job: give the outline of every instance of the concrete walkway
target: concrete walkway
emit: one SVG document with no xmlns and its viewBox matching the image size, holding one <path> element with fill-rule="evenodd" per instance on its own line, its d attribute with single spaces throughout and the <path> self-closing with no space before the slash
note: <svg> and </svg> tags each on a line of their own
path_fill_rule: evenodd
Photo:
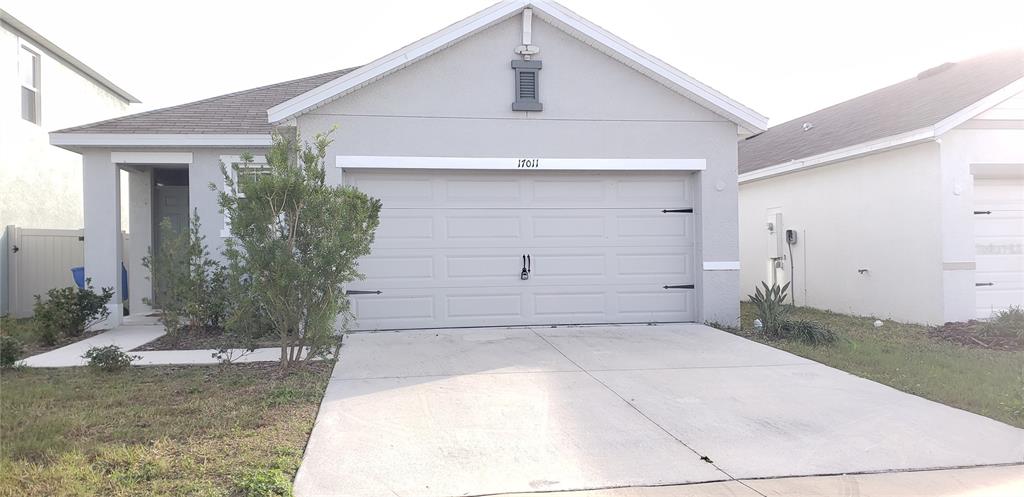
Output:
<svg viewBox="0 0 1024 497">
<path fill-rule="evenodd" d="M 849 485 L 871 485 L 871 476 L 855 480 L 806 480 L 799 486 L 771 487 L 773 479 L 797 476 L 886 472 L 1024 463 L 1024 430 L 899 391 L 802 358 L 701 325 L 672 325 L 415 331 L 350 335 L 327 389 L 295 483 L 296 496 L 434 497 L 570 491 L 625 487 L 655 487 L 729 480 L 716 488 L 741 492 L 752 487 L 767 495 L 849 495 Z M 646 493 L 599 493 L 594 495 L 688 495 L 653 489 Z M 918 484 L 915 476 L 907 476 L 906 489 Z"/>
<path fill-rule="evenodd" d="M 126 352 L 157 339 L 165 334 L 163 327 L 152 317 L 131 316 L 119 327 L 57 349 L 23 359 L 20 364 L 30 367 L 47 368 L 85 366 L 87 361 L 81 357 L 90 347 L 116 345 Z M 140 351 L 129 352 L 142 357 L 134 361 L 132 365 L 191 365 L 218 364 L 220 360 L 212 356 L 218 351 L 214 349 L 200 350 Z M 280 357 L 280 348 L 261 348 L 250 352 L 240 349 L 232 349 L 231 355 L 233 363 L 266 362 L 278 361 Z"/>
<path fill-rule="evenodd" d="M 554 497 L 833 497 L 837 496 L 878 497 L 1001 497 L 1024 496 L 1024 466 L 999 466 L 961 469 L 810 477 L 780 478 L 732 481 L 686 485 L 675 485 L 656 487 L 636 487 L 583 491 L 556 492 L 543 495 Z M 536 493 L 501 494 L 501 497 L 538 497 Z"/>
</svg>

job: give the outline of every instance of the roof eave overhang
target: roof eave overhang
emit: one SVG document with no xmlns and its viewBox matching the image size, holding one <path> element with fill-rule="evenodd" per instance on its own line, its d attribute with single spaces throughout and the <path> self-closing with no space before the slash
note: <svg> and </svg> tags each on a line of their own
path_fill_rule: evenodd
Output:
<svg viewBox="0 0 1024 497">
<path fill-rule="evenodd" d="M 538 17 L 707 108 L 733 122 L 750 133 L 763 132 L 767 126 L 767 118 L 731 99 L 581 17 L 557 3 L 544 0 L 508 0 L 494 5 L 476 14 L 401 49 L 378 59 L 352 72 L 268 109 L 268 123 L 278 123 L 300 116 L 452 45 L 465 38 L 516 15 L 524 8 L 530 7 Z"/>
<path fill-rule="evenodd" d="M 19 36 L 28 40 L 33 44 L 49 52 L 51 56 L 63 62 L 73 70 L 81 74 L 128 104 L 141 102 L 141 101 L 103 76 L 96 71 L 14 17 L 0 8 L 0 22 L 8 26 Z"/>
<path fill-rule="evenodd" d="M 991 108 L 1024 91 L 1024 78 L 1020 78 L 976 102 L 931 126 L 835 150 L 757 169 L 739 175 L 737 181 L 741 184 L 852 159 L 916 144 L 935 139 Z"/>
<path fill-rule="evenodd" d="M 112 148 L 133 147 L 266 147 L 272 145 L 272 137 L 268 134 L 135 134 L 87 133 L 62 133 L 54 132 L 49 135 L 51 145 L 70 150 L 100 147 Z"/>
</svg>

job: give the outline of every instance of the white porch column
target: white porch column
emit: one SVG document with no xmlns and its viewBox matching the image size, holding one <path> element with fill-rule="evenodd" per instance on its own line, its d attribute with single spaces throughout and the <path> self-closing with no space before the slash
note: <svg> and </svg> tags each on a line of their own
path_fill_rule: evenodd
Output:
<svg viewBox="0 0 1024 497">
<path fill-rule="evenodd" d="M 127 265 L 129 284 L 129 309 L 132 314 L 148 314 L 153 309 L 143 301 L 152 297 L 152 285 L 148 270 L 142 264 L 143 258 L 149 255 L 152 239 L 152 167 L 137 166 L 128 168 L 129 178 L 129 230 L 131 234 L 129 252 L 129 260 Z"/>
<path fill-rule="evenodd" d="M 115 293 L 108 306 L 111 315 L 105 322 L 96 324 L 96 328 L 113 328 L 122 322 L 121 282 L 120 175 L 118 166 L 112 163 L 110 151 L 90 151 L 83 154 L 83 191 L 85 272 L 94 288 L 112 287 Z"/>
</svg>

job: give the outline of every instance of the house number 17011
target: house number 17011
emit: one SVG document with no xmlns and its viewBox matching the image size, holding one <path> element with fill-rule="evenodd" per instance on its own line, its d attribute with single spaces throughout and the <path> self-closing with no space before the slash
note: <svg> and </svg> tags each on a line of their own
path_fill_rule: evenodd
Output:
<svg viewBox="0 0 1024 497">
<path fill-rule="evenodd" d="M 539 159 L 519 159 L 517 168 L 539 168 Z"/>
</svg>

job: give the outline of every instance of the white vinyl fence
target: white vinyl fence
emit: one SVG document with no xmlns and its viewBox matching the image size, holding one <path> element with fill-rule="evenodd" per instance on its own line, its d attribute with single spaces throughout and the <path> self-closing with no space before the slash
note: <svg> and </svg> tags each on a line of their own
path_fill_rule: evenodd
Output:
<svg viewBox="0 0 1024 497">
<path fill-rule="evenodd" d="M 5 236 L 6 240 L 7 276 L 6 295 L 7 301 L 6 312 L 15 317 L 28 317 L 33 315 L 34 295 L 44 295 L 50 289 L 75 285 L 70 268 L 84 265 L 84 230 L 32 229 L 7 226 Z M 123 260 L 129 256 L 122 250 Z M 123 247 L 129 246 L 123 243 Z"/>
</svg>

